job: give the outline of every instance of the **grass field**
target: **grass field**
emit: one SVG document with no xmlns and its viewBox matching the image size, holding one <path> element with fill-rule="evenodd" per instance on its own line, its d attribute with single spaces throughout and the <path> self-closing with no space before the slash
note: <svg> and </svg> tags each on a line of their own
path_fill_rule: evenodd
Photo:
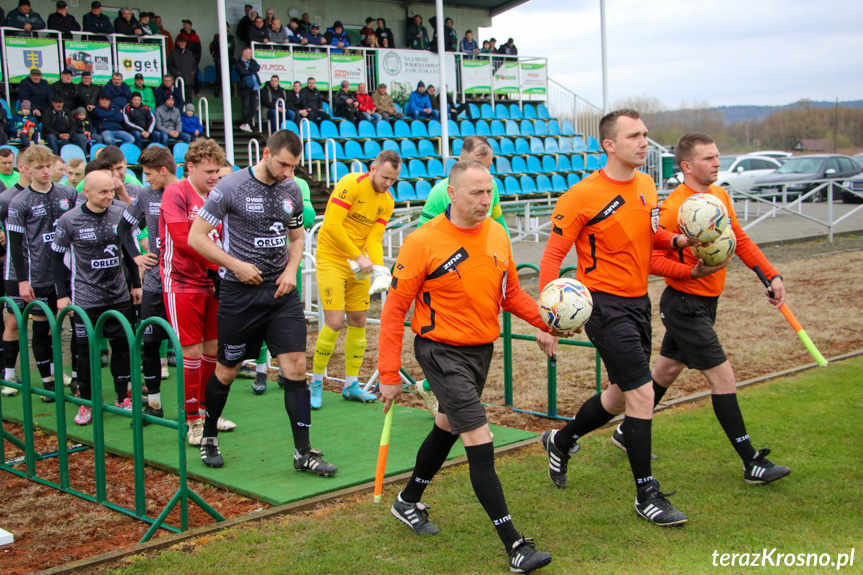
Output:
<svg viewBox="0 0 863 575">
<path fill-rule="evenodd" d="M 634 491 L 626 457 L 608 442 L 610 429 L 583 440 L 583 448 L 570 463 L 569 489 L 557 491 L 546 477 L 544 452 L 538 445 L 497 459 L 497 467 L 516 527 L 537 540 L 539 548 L 553 553 L 554 562 L 541 573 L 740 573 L 752 570 L 771 573 L 821 573 L 838 570 L 836 565 L 788 567 L 783 565 L 762 567 L 716 567 L 723 553 L 761 553 L 766 547 L 774 563 L 778 554 L 829 554 L 831 562 L 861 544 L 860 446 L 859 438 L 863 391 L 860 386 L 863 359 L 853 359 L 819 370 L 741 391 L 740 401 L 755 447 L 773 447 L 772 460 L 793 467 L 792 475 L 769 486 L 750 486 L 743 481 L 741 464 L 715 419 L 709 401 L 656 415 L 653 450 L 659 457 L 652 468 L 665 491 L 680 490 L 671 501 L 691 519 L 684 528 L 660 529 L 637 518 L 633 508 Z M 134 556 L 114 573 L 252 574 L 299 573 L 475 574 L 507 572 L 505 553 L 471 488 L 466 465 L 441 472 L 426 492 L 425 502 L 432 507 L 431 518 L 443 531 L 438 536 L 419 538 L 391 516 L 387 505 L 373 505 L 371 493 L 337 502 L 307 513 L 244 526 L 192 540 L 150 557 Z M 842 570 L 860 573 L 863 549 L 855 549 L 855 562 Z M 392 485 L 385 490 L 385 500 L 390 502 L 400 487 Z"/>
</svg>

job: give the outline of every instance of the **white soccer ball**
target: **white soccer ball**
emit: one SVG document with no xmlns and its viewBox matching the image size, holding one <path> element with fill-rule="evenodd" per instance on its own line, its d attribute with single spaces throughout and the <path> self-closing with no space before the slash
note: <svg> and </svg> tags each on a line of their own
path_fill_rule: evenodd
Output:
<svg viewBox="0 0 863 575">
<path fill-rule="evenodd" d="M 687 236 L 703 243 L 712 242 L 722 234 L 728 226 L 729 218 L 726 208 L 722 201 L 714 195 L 707 193 L 699 193 L 691 196 L 682 203 L 678 213 L 678 224 L 682 232 Z"/>
<path fill-rule="evenodd" d="M 539 298 L 539 311 L 543 320 L 548 327 L 558 331 L 573 331 L 583 326 L 589 319 L 592 312 L 593 304 L 590 292 L 581 282 L 568 278 L 559 278 L 550 282 L 542 291 Z"/>
<path fill-rule="evenodd" d="M 726 261 L 728 257 L 734 254 L 736 246 L 736 236 L 729 225 L 722 234 L 715 240 L 707 244 L 692 249 L 695 256 L 703 260 L 706 265 L 717 265 Z"/>
</svg>

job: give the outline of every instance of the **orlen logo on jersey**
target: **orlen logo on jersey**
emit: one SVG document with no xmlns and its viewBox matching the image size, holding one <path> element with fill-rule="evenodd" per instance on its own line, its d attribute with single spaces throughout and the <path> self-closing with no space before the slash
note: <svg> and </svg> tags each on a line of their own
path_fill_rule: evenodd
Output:
<svg viewBox="0 0 863 575">
<path fill-rule="evenodd" d="M 53 241 L 55 233 L 53 232 L 49 232 L 51 233 L 46 233 L 42 234 L 42 238 L 44 243 L 49 243 Z"/>
<path fill-rule="evenodd" d="M 281 247 L 286 245 L 286 238 L 283 236 L 276 236 L 278 237 L 256 238 L 254 240 L 254 246 L 260 248 L 272 248 Z"/>
<path fill-rule="evenodd" d="M 115 256 L 119 250 L 117 246 L 113 244 L 107 245 L 103 251 L 113 257 L 103 259 L 91 260 L 91 267 L 94 269 L 103 269 L 117 267 L 120 265 L 120 258 Z"/>
</svg>

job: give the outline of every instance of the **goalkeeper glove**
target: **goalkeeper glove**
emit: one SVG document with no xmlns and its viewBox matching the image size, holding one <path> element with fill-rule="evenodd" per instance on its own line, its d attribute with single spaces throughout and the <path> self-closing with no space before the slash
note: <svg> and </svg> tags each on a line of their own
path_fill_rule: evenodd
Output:
<svg viewBox="0 0 863 575">
<path fill-rule="evenodd" d="M 386 292 L 389 288 L 392 278 L 389 270 L 386 266 L 374 265 L 374 277 L 369 292 L 370 295 Z"/>
<path fill-rule="evenodd" d="M 368 274 L 362 271 L 358 263 L 354 260 L 347 260 L 351 269 L 352 273 L 354 273 L 356 281 L 362 281 L 368 279 Z"/>
</svg>

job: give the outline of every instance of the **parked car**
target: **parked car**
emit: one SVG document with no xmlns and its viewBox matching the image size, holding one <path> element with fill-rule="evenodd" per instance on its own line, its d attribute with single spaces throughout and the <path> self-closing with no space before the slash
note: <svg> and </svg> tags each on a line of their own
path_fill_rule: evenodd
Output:
<svg viewBox="0 0 863 575">
<path fill-rule="evenodd" d="M 724 188 L 747 192 L 751 191 L 752 182 L 757 178 L 774 172 L 783 165 L 774 158 L 764 156 L 745 155 L 741 156 L 720 156 L 720 170 L 717 176 L 717 184 Z"/>
<path fill-rule="evenodd" d="M 746 155 L 755 155 L 763 157 L 769 157 L 775 159 L 781 163 L 784 163 L 788 158 L 792 157 L 793 154 L 790 152 L 781 151 L 777 150 L 768 150 L 764 151 L 753 152 Z"/>
<path fill-rule="evenodd" d="M 843 182 L 843 186 L 855 192 L 863 194 L 863 174 L 860 174 Z M 863 198 L 848 191 L 842 190 L 841 195 L 843 203 L 854 203 L 856 204 L 863 203 Z"/>
<path fill-rule="evenodd" d="M 790 157 L 775 173 L 757 178 L 752 184 L 753 192 L 764 194 L 780 194 L 784 184 L 790 198 L 795 198 L 808 192 L 821 184 L 822 180 L 844 180 L 856 175 L 863 171 L 863 166 L 855 160 L 848 156 L 835 154 L 817 154 L 804 156 Z M 823 189 L 813 197 L 811 201 L 823 201 L 827 199 L 827 190 Z"/>
</svg>

